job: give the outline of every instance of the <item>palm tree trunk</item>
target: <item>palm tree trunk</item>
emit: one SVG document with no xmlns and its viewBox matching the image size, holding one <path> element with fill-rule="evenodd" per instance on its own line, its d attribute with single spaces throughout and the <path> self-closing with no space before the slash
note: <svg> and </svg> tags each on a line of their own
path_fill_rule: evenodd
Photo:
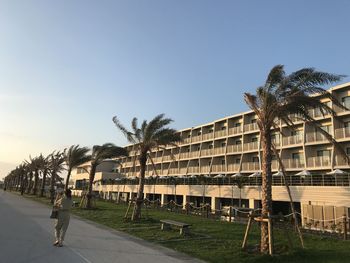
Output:
<svg viewBox="0 0 350 263">
<path fill-rule="evenodd" d="M 266 129 L 266 131 L 261 135 L 262 141 L 261 140 L 262 146 L 262 211 L 261 216 L 266 219 L 270 213 L 271 215 L 272 209 L 272 178 L 271 169 L 272 153 L 271 134 L 270 129 Z M 268 226 L 268 222 L 261 222 L 261 245 L 260 249 L 262 253 L 269 253 L 269 243 Z M 272 232 L 271 235 L 272 238 Z"/>
<path fill-rule="evenodd" d="M 43 172 L 43 176 L 41 188 L 40 197 L 43 197 L 44 195 L 46 180 L 47 172 L 46 168 Z"/>
<path fill-rule="evenodd" d="M 70 181 L 71 169 L 72 171 L 71 167 L 69 167 L 66 180 L 65 189 L 66 190 L 68 189 L 69 179 Z"/>
<path fill-rule="evenodd" d="M 37 191 L 39 176 L 39 171 L 37 170 L 35 170 L 34 178 L 34 182 L 32 190 L 32 194 L 35 195 L 36 195 Z"/>
<path fill-rule="evenodd" d="M 51 174 L 50 189 L 50 200 L 51 204 L 54 204 L 55 194 L 54 186 L 55 184 L 56 171 L 54 170 L 52 170 Z"/>
<path fill-rule="evenodd" d="M 28 175 L 26 173 L 24 176 L 23 174 L 21 185 L 20 191 L 21 195 L 23 195 L 25 190 L 26 185 L 28 178 L 27 179 Z"/>
<path fill-rule="evenodd" d="M 28 177 L 28 182 L 27 186 L 26 193 L 29 194 L 31 189 L 32 184 L 33 172 L 30 172 L 29 179 Z"/>
<path fill-rule="evenodd" d="M 86 196 L 87 199 L 86 206 L 87 209 L 91 209 L 92 207 L 92 197 L 93 185 L 96 169 L 96 165 L 92 163 L 91 165 L 91 169 L 89 175 L 89 179 L 88 192 Z"/>
<path fill-rule="evenodd" d="M 140 170 L 139 187 L 138 191 L 135 205 L 133 213 L 131 220 L 134 221 L 140 220 L 141 218 L 141 210 L 143 201 L 144 189 L 145 172 L 146 168 L 147 157 L 147 153 L 141 153 L 139 160 L 140 162 Z"/>
</svg>

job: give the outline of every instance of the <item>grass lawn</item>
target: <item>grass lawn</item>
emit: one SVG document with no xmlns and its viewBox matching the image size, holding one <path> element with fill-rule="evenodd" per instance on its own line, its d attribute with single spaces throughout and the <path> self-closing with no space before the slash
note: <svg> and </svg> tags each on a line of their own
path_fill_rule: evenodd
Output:
<svg viewBox="0 0 350 263">
<path fill-rule="evenodd" d="M 275 244 L 278 251 L 279 255 L 273 257 L 244 252 L 240 249 L 246 225 L 216 221 L 199 217 L 191 216 L 153 209 L 143 210 L 143 218 L 139 223 L 125 222 L 123 219 L 127 207 L 121 204 L 119 205 L 104 201 L 96 201 L 97 209 L 93 210 L 86 210 L 78 208 L 73 208 L 72 213 L 83 218 L 96 222 L 114 229 L 122 231 L 149 241 L 193 256 L 208 262 L 213 262 L 217 263 L 226 262 L 319 262 L 350 262 L 350 241 L 344 241 L 312 236 L 304 236 L 306 249 L 301 251 L 297 236 L 293 233 L 290 233 L 294 246 L 293 250 L 288 249 L 288 241 L 283 231 L 275 230 Z M 187 223 L 192 224 L 191 235 L 184 237 L 179 236 L 179 230 L 160 231 L 160 219 L 172 219 Z M 248 243 L 252 247 L 259 242 L 260 235 L 258 227 L 254 226 L 251 232 Z M 27 198 L 33 199 L 44 203 L 49 204 L 48 199 L 35 197 L 26 195 Z"/>
</svg>

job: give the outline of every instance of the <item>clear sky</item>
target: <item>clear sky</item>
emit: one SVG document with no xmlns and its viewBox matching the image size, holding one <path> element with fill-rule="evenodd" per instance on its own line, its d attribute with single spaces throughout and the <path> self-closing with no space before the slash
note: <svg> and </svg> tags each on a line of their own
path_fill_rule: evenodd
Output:
<svg viewBox="0 0 350 263">
<path fill-rule="evenodd" d="M 173 127 L 180 129 L 198 125 L 247 110 L 243 100 L 243 91 L 254 91 L 257 86 L 263 83 L 270 68 L 277 64 L 285 64 L 287 72 L 310 66 L 328 72 L 350 75 L 350 22 L 349 18 L 350 2 L 346 0 L 240 1 L 231 1 L 180 0 L 176 1 L 152 0 L 113 0 L 109 1 L 67 0 L 54 1 L 44 0 L 0 0 L 0 178 L 29 155 L 47 154 L 73 144 L 88 146 L 110 142 L 123 145 L 127 142 L 112 124 L 112 117 L 116 114 L 125 125 L 135 116 L 142 120 L 151 118 L 159 113 L 164 113 L 175 120 Z"/>
</svg>

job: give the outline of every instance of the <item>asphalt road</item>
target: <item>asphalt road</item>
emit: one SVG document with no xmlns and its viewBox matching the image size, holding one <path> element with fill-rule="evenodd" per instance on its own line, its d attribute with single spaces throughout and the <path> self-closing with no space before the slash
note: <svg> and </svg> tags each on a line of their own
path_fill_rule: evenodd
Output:
<svg viewBox="0 0 350 263">
<path fill-rule="evenodd" d="M 182 254 L 169 249 L 154 245 L 147 242 L 107 228 L 82 220 L 76 217 L 71 217 L 70 224 L 66 234 L 66 239 L 63 247 L 59 248 L 52 245 L 54 239 L 53 230 L 54 220 L 49 219 L 50 208 L 42 204 L 29 200 L 18 195 L 0 190 L 0 263 L 61 263 L 65 262 L 74 263 L 110 263 L 114 262 L 129 263 L 153 263 L 157 262 L 166 263 L 194 263 L 199 261 Z"/>
</svg>

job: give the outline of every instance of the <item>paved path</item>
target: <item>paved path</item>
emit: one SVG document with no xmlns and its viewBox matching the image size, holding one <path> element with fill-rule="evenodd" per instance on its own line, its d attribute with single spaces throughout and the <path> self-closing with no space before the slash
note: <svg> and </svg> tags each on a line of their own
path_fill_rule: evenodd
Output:
<svg viewBox="0 0 350 263">
<path fill-rule="evenodd" d="M 64 247 L 60 248 L 52 245 L 54 239 L 53 234 L 53 228 L 54 220 L 49 219 L 50 210 L 47 206 L 11 193 L 0 190 L 0 263 L 102 263 L 113 263 L 117 262 L 126 263 L 146 263 L 150 262 L 171 263 L 195 263 L 201 262 L 166 248 L 160 247 L 116 231 L 112 230 L 72 217 L 70 223 L 67 233 Z"/>
</svg>

